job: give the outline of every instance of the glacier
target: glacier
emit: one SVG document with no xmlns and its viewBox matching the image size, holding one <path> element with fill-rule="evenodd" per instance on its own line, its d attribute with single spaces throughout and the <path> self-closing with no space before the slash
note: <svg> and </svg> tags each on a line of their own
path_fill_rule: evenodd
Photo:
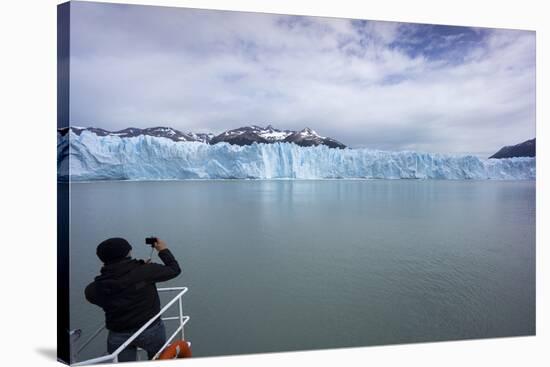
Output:
<svg viewBox="0 0 550 367">
<path fill-rule="evenodd" d="M 85 131 L 78 135 L 70 131 L 64 135 L 58 134 L 57 152 L 58 156 L 58 180 L 64 181 L 127 180 L 237 179 L 438 179 L 461 180 L 469 179 L 480 180 L 534 180 L 536 176 L 536 158 L 483 159 L 473 156 L 460 156 L 403 151 L 395 152 L 366 149 L 332 149 L 322 145 L 307 147 L 301 147 L 292 143 L 255 144 L 243 146 L 220 143 L 213 145 L 201 142 L 175 142 L 169 139 L 143 135 L 126 138 L 115 136 L 99 136 L 91 132 Z"/>
</svg>

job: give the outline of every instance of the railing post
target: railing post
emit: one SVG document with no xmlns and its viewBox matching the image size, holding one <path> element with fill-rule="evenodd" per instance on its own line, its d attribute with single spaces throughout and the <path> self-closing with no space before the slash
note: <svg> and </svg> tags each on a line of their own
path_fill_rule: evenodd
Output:
<svg viewBox="0 0 550 367">
<path fill-rule="evenodd" d="M 70 356 L 70 362 L 71 364 L 76 362 L 78 354 L 78 352 L 76 349 L 76 341 L 80 338 L 81 334 L 81 329 L 74 329 L 76 330 L 72 330 L 68 331 L 69 335 L 69 342 L 70 348 L 69 346 Z"/>
<path fill-rule="evenodd" d="M 179 298 L 179 303 L 178 301 L 179 308 L 180 326 L 182 327 L 181 330 L 181 336 L 182 340 L 185 340 L 183 322 L 183 315 L 182 298 L 182 294 Z"/>
</svg>

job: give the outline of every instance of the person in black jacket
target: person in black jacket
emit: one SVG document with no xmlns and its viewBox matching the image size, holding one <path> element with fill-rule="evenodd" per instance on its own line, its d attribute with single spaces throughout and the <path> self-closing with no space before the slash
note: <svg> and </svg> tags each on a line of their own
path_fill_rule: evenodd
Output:
<svg viewBox="0 0 550 367">
<path fill-rule="evenodd" d="M 112 353 L 149 320 L 160 311 L 160 300 L 156 287 L 156 283 L 166 281 L 176 277 L 180 274 L 181 270 L 178 263 L 164 242 L 158 238 L 154 246 L 164 265 L 137 260 L 131 258 L 131 246 L 124 238 L 110 238 L 100 243 L 97 248 L 97 255 L 104 264 L 99 275 L 86 287 L 85 292 L 86 300 L 104 309 L 106 327 L 109 331 L 107 343 L 108 353 Z M 135 361 L 137 357 L 137 347 L 143 348 L 148 353 L 148 358 L 152 359 L 166 341 L 165 328 L 160 317 L 143 332 L 126 348 L 119 354 L 118 361 Z"/>
</svg>

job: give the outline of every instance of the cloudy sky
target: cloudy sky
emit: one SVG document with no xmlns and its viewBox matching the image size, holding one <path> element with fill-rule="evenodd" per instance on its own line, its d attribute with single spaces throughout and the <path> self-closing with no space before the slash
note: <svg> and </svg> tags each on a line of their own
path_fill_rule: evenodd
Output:
<svg viewBox="0 0 550 367">
<path fill-rule="evenodd" d="M 322 135 L 333 137 L 352 147 L 364 147 L 387 150 L 414 150 L 432 152 L 490 155 L 504 145 L 519 143 L 535 136 L 535 32 L 527 31 L 429 25 L 402 23 L 144 6 L 73 2 L 71 10 L 71 124 L 116 130 L 128 127 L 170 126 L 183 131 L 220 133 L 224 130 L 250 124 L 267 125 L 288 129 L 312 128 Z"/>
</svg>

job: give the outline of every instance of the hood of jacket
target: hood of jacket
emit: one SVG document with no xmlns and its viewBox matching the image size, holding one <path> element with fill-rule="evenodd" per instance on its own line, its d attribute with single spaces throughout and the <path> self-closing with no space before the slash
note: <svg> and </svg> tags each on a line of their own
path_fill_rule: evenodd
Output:
<svg viewBox="0 0 550 367">
<path fill-rule="evenodd" d="M 101 270 L 99 275 L 94 279 L 98 291 L 105 295 L 113 295 L 121 292 L 127 288 L 132 283 L 131 278 L 131 272 L 143 263 L 143 261 L 129 258 L 124 259 L 115 263 L 104 265 Z"/>
</svg>

